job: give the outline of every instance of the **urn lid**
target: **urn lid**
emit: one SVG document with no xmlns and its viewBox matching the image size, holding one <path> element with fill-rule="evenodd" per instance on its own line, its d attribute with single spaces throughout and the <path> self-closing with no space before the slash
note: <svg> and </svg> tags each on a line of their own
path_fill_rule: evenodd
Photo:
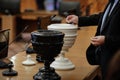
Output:
<svg viewBox="0 0 120 80">
<path fill-rule="evenodd" d="M 49 28 L 56 29 L 77 29 L 78 28 L 77 25 L 71 24 L 67 24 L 63 23 L 61 24 L 52 24 L 48 26 L 48 30 Z"/>
<path fill-rule="evenodd" d="M 37 30 L 39 31 L 35 31 L 31 33 L 33 35 L 46 37 L 51 36 L 60 36 L 65 34 L 59 31 L 49 30 Z"/>
<path fill-rule="evenodd" d="M 39 42 L 52 43 L 59 42 L 63 42 L 64 35 L 65 34 L 59 31 L 49 30 L 41 30 L 32 32 L 31 31 L 31 35 L 32 41 Z"/>
</svg>

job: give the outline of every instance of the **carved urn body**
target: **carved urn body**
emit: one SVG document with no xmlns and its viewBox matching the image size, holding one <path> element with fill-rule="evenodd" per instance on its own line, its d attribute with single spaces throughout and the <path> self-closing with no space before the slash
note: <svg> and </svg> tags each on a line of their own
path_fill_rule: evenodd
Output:
<svg viewBox="0 0 120 80">
<path fill-rule="evenodd" d="M 38 31 L 32 32 L 31 35 L 31 40 L 33 48 L 38 55 L 41 56 L 41 60 L 42 59 L 44 63 L 44 67 L 40 69 L 38 73 L 34 76 L 34 80 L 59 80 L 61 79 L 59 75 L 55 72 L 54 68 L 50 67 L 51 62 L 55 61 L 54 60 L 54 56 L 55 58 L 60 52 L 62 48 L 63 44 L 63 40 L 64 34 L 62 32 L 50 30 L 40 30 Z"/>
</svg>

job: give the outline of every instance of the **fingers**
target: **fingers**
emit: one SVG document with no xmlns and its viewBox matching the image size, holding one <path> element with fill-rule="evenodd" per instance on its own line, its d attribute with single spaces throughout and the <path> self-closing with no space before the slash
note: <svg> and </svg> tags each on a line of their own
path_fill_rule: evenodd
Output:
<svg viewBox="0 0 120 80">
<path fill-rule="evenodd" d="M 92 37 L 91 40 L 91 44 L 95 45 L 93 46 L 98 46 L 104 44 L 105 36 L 94 36 L 96 37 Z"/>
<path fill-rule="evenodd" d="M 73 16 L 71 15 L 66 18 L 66 22 L 69 23 L 73 21 L 72 17 L 73 19 Z"/>
<path fill-rule="evenodd" d="M 95 42 L 91 41 L 91 45 L 92 44 L 95 46 L 99 46 L 99 42 Z"/>
<path fill-rule="evenodd" d="M 99 37 L 96 36 L 91 38 L 91 43 L 95 46 L 96 46 L 100 45 L 99 41 Z"/>
<path fill-rule="evenodd" d="M 99 38 L 97 37 L 93 37 L 92 36 L 91 41 L 96 42 L 97 42 Z"/>
<path fill-rule="evenodd" d="M 76 24 L 78 23 L 78 16 L 73 15 L 69 15 L 68 17 L 67 15 L 66 21 L 67 23 L 71 23 Z"/>
</svg>

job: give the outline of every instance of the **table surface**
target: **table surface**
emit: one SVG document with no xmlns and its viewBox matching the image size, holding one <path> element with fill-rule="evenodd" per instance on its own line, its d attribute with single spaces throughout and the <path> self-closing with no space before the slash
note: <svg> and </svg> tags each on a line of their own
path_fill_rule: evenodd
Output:
<svg viewBox="0 0 120 80">
<path fill-rule="evenodd" d="M 90 26 L 92 27 L 81 27 L 79 31 L 78 29 L 78 35 L 76 39 L 75 43 L 69 50 L 65 55 L 66 57 L 70 59 L 75 66 L 75 69 L 71 70 L 62 71 L 58 70 L 55 71 L 59 74 L 60 77 L 61 75 L 61 80 L 88 80 L 86 79 L 90 80 L 90 78 L 89 78 L 91 73 L 95 71 L 98 66 L 93 66 L 89 65 L 86 59 L 86 55 L 85 52 L 90 43 L 90 36 L 91 38 L 94 34 L 96 30 L 96 27 L 94 26 Z M 8 77 L 9 76 L 4 76 L 3 77 L 2 72 L 6 70 L 7 69 L 0 69 L 0 80 L 33 80 L 33 76 L 39 71 L 39 68 L 43 67 L 43 63 L 37 63 L 36 65 L 32 66 L 26 66 L 22 65 L 22 63 L 25 59 L 26 61 L 26 53 L 24 52 L 19 52 L 19 53 L 12 57 L 11 60 L 12 62 L 13 60 L 14 65 L 13 69 L 17 71 L 18 72 L 18 76 Z M 35 59 L 36 55 L 37 54 L 31 54 L 33 60 L 36 61 Z"/>
</svg>

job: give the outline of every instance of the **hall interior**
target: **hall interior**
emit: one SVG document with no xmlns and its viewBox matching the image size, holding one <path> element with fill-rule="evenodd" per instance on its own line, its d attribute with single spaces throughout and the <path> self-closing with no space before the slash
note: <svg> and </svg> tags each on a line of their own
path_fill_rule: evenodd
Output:
<svg viewBox="0 0 120 80">
<path fill-rule="evenodd" d="M 51 24 L 58 23 L 66 23 L 65 20 L 65 16 L 60 16 L 58 11 L 59 7 L 55 9 L 55 6 L 53 6 L 52 0 L 24 0 L 20 0 L 20 13 L 18 14 L 11 15 L 7 15 L 3 13 L 0 13 L 0 28 L 1 30 L 6 29 L 11 29 L 10 34 L 10 48 L 8 53 L 8 57 L 11 57 L 24 50 L 25 52 L 25 48 L 27 43 L 27 37 L 29 37 L 31 32 L 32 32 L 38 29 L 39 27 L 43 29 L 47 29 L 47 26 Z M 53 0 L 54 1 L 58 1 L 59 4 L 59 1 L 74 2 L 79 2 L 80 4 L 79 8 L 81 13 L 80 16 L 89 16 L 89 15 L 98 13 L 102 11 L 103 11 L 104 8 L 108 0 Z M 91 34 L 88 36 L 92 36 L 93 33 L 94 35 L 96 28 L 94 27 L 90 27 L 87 29 L 88 28 L 81 27 L 80 29 L 84 36 L 86 36 L 86 34 Z M 54 15 L 58 15 L 55 17 L 57 17 L 62 21 L 50 21 L 50 18 Z M 45 6 L 45 1 L 46 1 L 50 2 L 46 5 Z M 49 10 L 48 10 L 51 5 L 53 8 Z M 86 31 L 90 30 L 90 32 L 89 33 Z M 46 6 L 49 4 L 51 4 L 50 6 Z M 25 31 L 24 29 L 27 27 L 27 28 Z M 38 2 L 41 1 L 40 3 Z M 43 3 L 41 2 L 43 1 Z M 40 22 L 39 20 L 40 18 Z M 95 80 L 94 78 L 93 80 Z M 43 6 L 40 6 L 41 5 Z M 49 8 L 46 8 L 47 7 Z"/>
<path fill-rule="evenodd" d="M 50 20 L 49 20 L 51 16 L 55 15 L 60 16 L 59 13 L 59 4 L 61 1 L 74 2 L 79 2 L 80 4 L 79 6 L 80 16 L 87 16 L 93 14 L 99 13 L 99 12 L 103 11 L 104 8 L 107 2 L 107 0 L 83 0 L 85 1 L 81 0 L 55 0 L 57 2 L 55 3 L 53 2 L 54 0 L 41 0 L 43 1 L 39 0 L 20 0 L 19 14 L 17 13 L 16 15 L 12 15 L 12 17 L 5 16 L 7 15 L 2 12 L 4 11 L 1 11 L 1 15 L 0 16 L 1 16 L 0 21 L 1 29 L 5 29 L 9 27 L 11 30 L 11 35 L 14 37 L 20 33 L 25 27 L 25 26 L 29 25 L 29 28 L 24 32 L 30 32 L 37 29 L 37 18 L 39 17 L 43 18 L 41 20 L 41 25 L 40 25 L 43 29 L 47 29 L 46 28 L 48 25 L 53 23 L 57 21 L 54 21 L 50 23 Z M 57 19 L 58 22 L 60 22 L 60 20 L 64 20 L 62 19 L 66 17 L 61 18 Z M 57 8 L 55 8 L 54 4 L 55 6 L 56 4 Z M 46 3 L 48 5 L 45 5 L 45 1 Z M 13 28 L 15 29 L 12 29 Z M 16 34 L 13 34 L 14 33 Z"/>
</svg>

